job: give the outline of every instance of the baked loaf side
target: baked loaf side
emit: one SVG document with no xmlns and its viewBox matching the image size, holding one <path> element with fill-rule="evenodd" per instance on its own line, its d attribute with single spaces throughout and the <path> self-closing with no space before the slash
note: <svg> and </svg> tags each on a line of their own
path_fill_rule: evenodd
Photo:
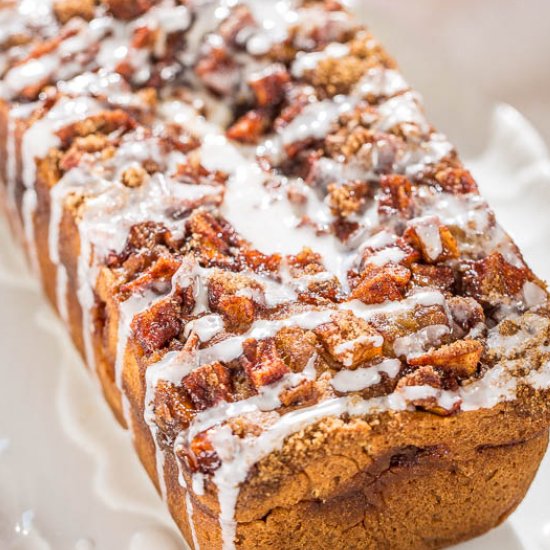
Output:
<svg viewBox="0 0 550 550">
<path fill-rule="evenodd" d="M 550 318 L 545 284 L 529 269 L 516 245 L 501 228 L 451 144 L 426 119 L 421 102 L 377 40 L 336 1 L 213 1 L 208 0 L 0 2 L 0 172 L 7 215 L 45 289 L 121 424 L 131 430 L 136 450 L 190 546 L 197 548 L 439 548 L 476 536 L 499 524 L 521 501 L 546 450 L 550 420 Z"/>
</svg>

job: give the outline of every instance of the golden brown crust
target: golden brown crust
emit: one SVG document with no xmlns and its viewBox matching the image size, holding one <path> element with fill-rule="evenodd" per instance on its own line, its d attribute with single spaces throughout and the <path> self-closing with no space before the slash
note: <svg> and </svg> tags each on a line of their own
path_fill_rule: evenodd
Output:
<svg viewBox="0 0 550 550">
<path fill-rule="evenodd" d="M 537 470 L 539 462 L 546 448 L 548 437 L 546 433 L 531 440 L 502 447 L 486 447 L 479 450 L 472 460 L 453 461 L 440 454 L 437 448 L 426 450 L 409 448 L 365 471 L 357 473 L 347 484 L 342 484 L 341 492 L 331 498 L 305 500 L 291 506 L 275 508 L 262 518 L 243 525 L 240 530 L 241 548 L 267 548 L 297 550 L 313 547 L 323 549 L 342 547 L 353 549 L 434 549 L 449 546 L 483 533 L 504 521 L 520 502 Z M 350 468 L 345 459 L 335 457 L 314 473 L 311 484 L 323 484 L 323 472 L 332 471 L 337 474 Z M 280 536 L 281 531 L 286 533 L 284 540 Z"/>
</svg>

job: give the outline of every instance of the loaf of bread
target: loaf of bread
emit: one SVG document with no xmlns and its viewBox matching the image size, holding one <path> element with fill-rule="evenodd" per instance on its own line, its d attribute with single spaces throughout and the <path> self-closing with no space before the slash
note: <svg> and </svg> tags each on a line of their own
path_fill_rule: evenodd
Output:
<svg viewBox="0 0 550 550">
<path fill-rule="evenodd" d="M 522 500 L 546 449 L 550 422 L 550 312 L 545 284 L 530 271 L 516 245 L 501 228 L 451 144 L 427 122 L 421 102 L 377 40 L 349 14 L 339 0 L 0 0 L 0 179 L 6 214 L 33 267 L 120 423 L 131 431 L 135 449 L 188 543 L 193 549 L 438 549 L 481 534 L 502 522 Z"/>
</svg>

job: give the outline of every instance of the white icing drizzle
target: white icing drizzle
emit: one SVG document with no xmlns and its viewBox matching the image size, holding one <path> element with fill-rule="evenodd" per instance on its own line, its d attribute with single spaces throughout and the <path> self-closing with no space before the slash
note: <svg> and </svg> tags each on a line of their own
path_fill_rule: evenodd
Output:
<svg viewBox="0 0 550 550">
<path fill-rule="evenodd" d="M 445 336 L 449 334 L 450 330 L 447 325 L 431 325 L 409 335 L 398 338 L 395 341 L 393 346 L 395 354 L 399 357 L 404 357 L 408 360 L 427 351 L 430 347 L 434 347 L 441 343 L 441 339 Z"/>
<path fill-rule="evenodd" d="M 117 334 L 117 345 L 115 363 L 115 382 L 120 391 L 122 402 L 123 415 L 128 426 L 131 427 L 132 423 L 132 418 L 130 410 L 130 405 L 124 389 L 123 380 L 123 370 L 127 346 L 130 337 L 132 333 L 131 326 L 134 317 L 141 312 L 149 308 L 154 299 L 154 295 L 147 291 L 143 294 L 135 294 L 119 305 L 119 320 Z"/>
<path fill-rule="evenodd" d="M 443 253 L 443 245 L 441 239 L 439 230 L 440 226 L 439 219 L 434 216 L 424 216 L 426 217 L 417 218 L 412 221 L 410 225 L 412 226 L 423 245 L 425 252 L 430 260 L 435 261 Z"/>
<path fill-rule="evenodd" d="M 53 37 L 59 28 L 53 16 L 51 5 L 51 0 L 20 0 L 12 4 L 4 3 L 0 8 L 0 45 L 4 46 L 14 37 L 40 37 L 46 39 Z M 22 58 L 28 53 L 29 45 L 21 46 L 0 52 L 0 74 L 3 74 L 13 61 Z M 0 97 L 3 93 L 4 84 L 0 81 Z"/>
<path fill-rule="evenodd" d="M 390 130 L 396 126 L 406 123 L 410 123 L 417 124 L 423 133 L 429 133 L 430 129 L 420 105 L 420 98 L 416 92 L 407 92 L 399 96 L 389 99 L 380 105 L 379 110 L 379 114 L 380 120 L 377 126 L 380 130 L 385 131 Z"/>
<path fill-rule="evenodd" d="M 82 223 L 79 225 L 80 255 L 78 261 L 77 270 L 78 286 L 77 295 L 82 311 L 82 316 L 83 336 L 85 356 L 87 364 L 95 373 L 97 369 L 93 341 L 95 333 L 95 327 L 92 317 L 92 310 L 95 304 L 95 297 L 93 287 L 97 273 L 93 269 L 93 276 L 91 267 L 92 249 L 91 244 L 87 238 L 86 224 Z"/>
<path fill-rule="evenodd" d="M 289 145 L 293 143 L 304 141 L 311 138 L 320 139 L 326 137 L 333 123 L 343 114 L 351 111 L 355 105 L 356 101 L 350 97 L 339 95 L 334 98 L 312 103 L 306 106 L 299 115 L 287 126 L 281 132 L 282 145 Z"/>
<path fill-rule="evenodd" d="M 67 293 L 68 287 L 68 276 L 67 271 L 64 265 L 59 265 L 57 270 L 56 283 L 56 296 L 58 311 L 61 319 L 67 323 L 69 318 L 68 311 Z"/>
<path fill-rule="evenodd" d="M 288 35 L 289 27 L 298 23 L 300 19 L 299 13 L 295 10 L 296 0 L 276 0 L 272 2 L 266 2 L 262 0 L 247 0 L 246 4 L 251 10 L 255 19 L 259 24 L 261 28 L 255 30 L 251 37 L 247 41 L 247 51 L 253 55 L 261 55 L 265 54 L 276 44 L 284 41 Z"/>
<path fill-rule="evenodd" d="M 292 75 L 299 78 L 303 77 L 306 72 L 315 70 L 320 62 L 326 59 L 336 59 L 344 57 L 349 54 L 350 50 L 348 45 L 339 43 L 331 43 L 323 51 L 309 53 L 299 52 L 296 59 L 292 65 Z"/>
<path fill-rule="evenodd" d="M 368 70 L 356 86 L 353 93 L 363 98 L 372 95 L 378 97 L 390 97 L 407 91 L 410 87 L 401 74 L 397 71 L 391 69 L 379 68 L 375 67 Z"/>
<path fill-rule="evenodd" d="M 257 248 L 267 253 L 297 254 L 304 247 L 309 247 L 320 253 L 326 266 L 334 273 L 342 275 L 343 245 L 332 235 L 318 236 L 312 227 L 304 227 L 300 225 L 300 219 L 292 209 L 286 198 L 271 192 L 265 186 L 267 176 L 258 165 L 241 152 L 221 134 L 206 135 L 200 151 L 203 165 L 211 171 L 219 170 L 230 174 L 221 211 L 225 218 L 229 220 L 235 228 Z M 301 238 L 296 238 L 297 232 Z"/>
<path fill-rule="evenodd" d="M 498 354 L 498 358 L 514 359 L 527 350 L 531 344 L 534 334 L 542 334 L 549 329 L 550 323 L 547 319 L 535 314 L 531 313 L 523 316 L 515 334 L 502 335 L 498 328 L 491 330 L 487 339 L 487 346 Z M 510 317 L 517 319 L 517 313 Z"/>
<path fill-rule="evenodd" d="M 379 266 L 383 266 L 389 263 L 393 262 L 398 264 L 404 259 L 406 255 L 403 250 L 396 246 L 394 247 L 390 246 L 388 247 L 376 252 L 367 258 L 367 263 Z"/>
<path fill-rule="evenodd" d="M 187 517 L 192 537 L 193 544 L 194 550 L 200 550 L 200 546 L 197 535 L 195 525 L 193 504 L 191 495 L 189 489 L 186 492 L 186 503 Z"/>
<path fill-rule="evenodd" d="M 151 75 L 151 64 L 148 49 L 137 48 L 132 45 L 134 34 L 137 29 L 147 28 L 156 34 L 156 40 L 152 51 L 159 57 L 164 56 L 168 34 L 187 31 L 191 23 L 191 14 L 186 6 L 179 5 L 173 0 L 163 0 L 141 17 L 129 23 L 122 22 L 104 14 L 100 7 L 96 11 L 96 17 L 89 22 L 74 17 L 63 26 L 63 38 L 57 46 L 41 56 L 28 59 L 10 68 L 3 77 L 0 95 L 9 99 L 16 96 L 26 88 L 43 82 L 68 80 L 88 69 L 100 68 L 113 70 L 120 61 L 128 60 L 137 70 L 134 80 L 138 82 L 145 82 Z M 20 10 L 28 22 L 29 7 L 20 2 Z M 50 19 L 43 23 L 53 29 L 58 28 Z M 10 22 L 0 21 L 0 28 L 10 27 Z M 44 13 L 43 9 L 39 8 L 34 11 Z"/>
<path fill-rule="evenodd" d="M 18 120 L 26 117 L 34 110 L 35 104 L 30 103 L 11 107 L 8 114 L 7 132 L 6 141 L 6 179 L 8 206 L 14 213 L 16 208 L 16 200 L 15 195 L 16 189 L 17 167 L 16 129 Z"/>
<path fill-rule="evenodd" d="M 80 97 L 72 99 L 63 96 L 45 115 L 26 130 L 23 136 L 21 149 L 23 166 L 22 171 L 25 190 L 23 197 L 23 218 L 26 241 L 30 251 L 31 261 L 38 271 L 34 235 L 34 216 L 37 199 L 35 187 L 36 171 L 36 159 L 45 157 L 50 149 L 59 145 L 60 141 L 55 132 L 65 126 L 98 112 L 100 108 L 98 102 L 88 97 Z"/>
<path fill-rule="evenodd" d="M 215 314 L 207 315 L 190 322 L 186 326 L 185 331 L 186 337 L 192 332 L 198 336 L 201 342 L 207 342 L 224 330 L 224 325 L 223 320 L 220 315 Z"/>
<path fill-rule="evenodd" d="M 536 389 L 542 390 L 547 389 L 549 384 L 550 378 L 550 361 L 548 361 L 538 370 L 533 370 L 527 375 L 526 379 L 526 383 Z M 547 347 L 544 351 L 548 352 L 549 350 Z"/>
<path fill-rule="evenodd" d="M 250 329 L 243 335 L 230 337 L 209 347 L 200 350 L 198 355 L 200 364 L 216 361 L 228 362 L 242 355 L 242 343 L 247 339 L 255 339 L 259 340 L 272 337 L 285 327 L 299 327 L 303 329 L 310 330 L 330 321 L 336 310 L 330 309 L 303 312 L 278 320 L 256 320 Z M 367 320 L 377 315 L 385 314 L 390 315 L 409 311 L 417 306 L 442 305 L 444 301 L 443 295 L 435 290 L 419 293 L 401 301 L 389 302 L 379 305 L 366 305 L 359 301 L 355 300 L 338 305 L 338 309 L 351 311 L 359 318 Z"/>
<path fill-rule="evenodd" d="M 365 335 L 361 335 L 353 339 L 345 341 L 339 344 L 335 348 L 335 352 L 340 358 L 341 356 L 342 364 L 346 367 L 351 367 L 353 364 L 353 354 L 357 347 L 360 347 L 364 344 L 368 344 L 373 347 L 381 347 L 384 341 L 382 335 L 371 336 Z"/>
<path fill-rule="evenodd" d="M 165 0 L 149 10 L 133 24 L 134 28 L 138 28 L 145 26 L 153 30 L 160 30 L 164 33 L 169 34 L 180 31 L 184 31 L 188 29 L 191 23 L 191 15 L 188 8 L 182 5 L 175 5 L 173 1 Z"/>
<path fill-rule="evenodd" d="M 85 72 L 68 81 L 60 81 L 57 85 L 58 90 L 63 94 L 76 97 L 84 95 L 85 96 L 105 97 L 110 105 L 118 106 L 126 109 L 134 108 L 138 110 L 146 107 L 141 99 L 135 94 L 131 90 L 119 74 L 103 69 L 101 69 L 96 72 Z"/>
<path fill-rule="evenodd" d="M 334 389 L 339 392 L 345 393 L 349 392 L 360 391 L 377 384 L 382 380 L 381 373 L 387 374 L 390 378 L 394 378 L 399 373 L 401 366 L 401 361 L 392 359 L 387 359 L 372 367 L 364 368 L 359 368 L 355 370 L 343 370 L 338 372 L 331 380 L 331 384 Z"/>
<path fill-rule="evenodd" d="M 26 245 L 32 271 L 37 275 L 39 272 L 39 267 L 36 248 L 35 235 L 34 216 L 37 205 L 37 197 L 35 189 L 28 189 L 24 192 L 22 206 L 22 215 L 25 238 Z"/>
<path fill-rule="evenodd" d="M 91 63 L 84 57 L 92 45 L 104 38 L 108 31 L 112 29 L 113 19 L 105 17 L 95 19 L 89 23 L 76 19 L 71 20 L 65 27 L 65 32 L 70 33 L 69 38 L 62 40 L 57 48 L 51 52 L 36 58 L 32 58 L 12 68 L 4 75 L 2 92 L 5 97 L 14 97 L 27 87 L 49 80 L 62 80 L 70 78 L 82 70 L 83 67 Z"/>
<path fill-rule="evenodd" d="M 30 28 L 43 25 L 46 26 L 50 24 L 52 12 L 51 7 L 51 0 L 21 0 L 16 4 L 14 9 L 7 6 L 0 10 L 0 22 L 7 30 L 7 36 L 11 36 L 24 33 Z"/>
<path fill-rule="evenodd" d="M 547 302 L 547 295 L 545 291 L 538 285 L 530 281 L 525 281 L 523 288 L 523 294 L 525 302 L 528 308 L 530 308 L 542 305 Z"/>
</svg>

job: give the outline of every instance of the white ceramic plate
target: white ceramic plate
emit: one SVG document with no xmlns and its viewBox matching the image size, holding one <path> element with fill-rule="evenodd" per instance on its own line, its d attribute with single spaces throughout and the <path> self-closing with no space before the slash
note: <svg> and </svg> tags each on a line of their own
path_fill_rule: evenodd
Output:
<svg viewBox="0 0 550 550">
<path fill-rule="evenodd" d="M 0 516 L 0 550 L 171 550 L 185 547 L 134 454 L 128 436 L 116 425 L 95 384 L 84 370 L 58 321 L 54 318 L 22 264 L 4 226 L 0 231 Z M 505 97 L 537 119 L 540 129 L 550 135 L 550 119 L 538 115 L 550 111 L 546 98 L 550 73 L 540 76 L 539 66 L 550 66 L 543 58 L 550 49 L 542 21 L 548 21 L 550 2 L 526 2 L 540 7 L 538 17 L 522 3 L 496 1 L 451 1 L 444 3 L 431 0 L 406 1 L 359 0 L 362 10 L 368 11 L 374 27 L 401 60 L 409 78 L 428 98 L 428 105 L 438 125 L 467 153 L 485 151 L 470 163 L 485 195 L 489 198 L 504 226 L 513 234 L 538 274 L 550 279 L 550 258 L 546 257 L 550 238 L 550 160 L 543 141 L 533 127 L 513 108 L 495 103 Z M 463 545 L 459 549 L 516 550 L 550 550 L 550 460 L 548 456 L 526 500 L 507 523 L 487 536 Z M 508 67 L 528 83 L 522 91 L 511 86 L 502 65 L 494 64 L 500 36 L 504 53 L 509 46 L 502 35 L 502 28 L 514 27 L 515 55 L 507 55 Z M 546 78 L 546 88 L 534 87 Z"/>
</svg>

